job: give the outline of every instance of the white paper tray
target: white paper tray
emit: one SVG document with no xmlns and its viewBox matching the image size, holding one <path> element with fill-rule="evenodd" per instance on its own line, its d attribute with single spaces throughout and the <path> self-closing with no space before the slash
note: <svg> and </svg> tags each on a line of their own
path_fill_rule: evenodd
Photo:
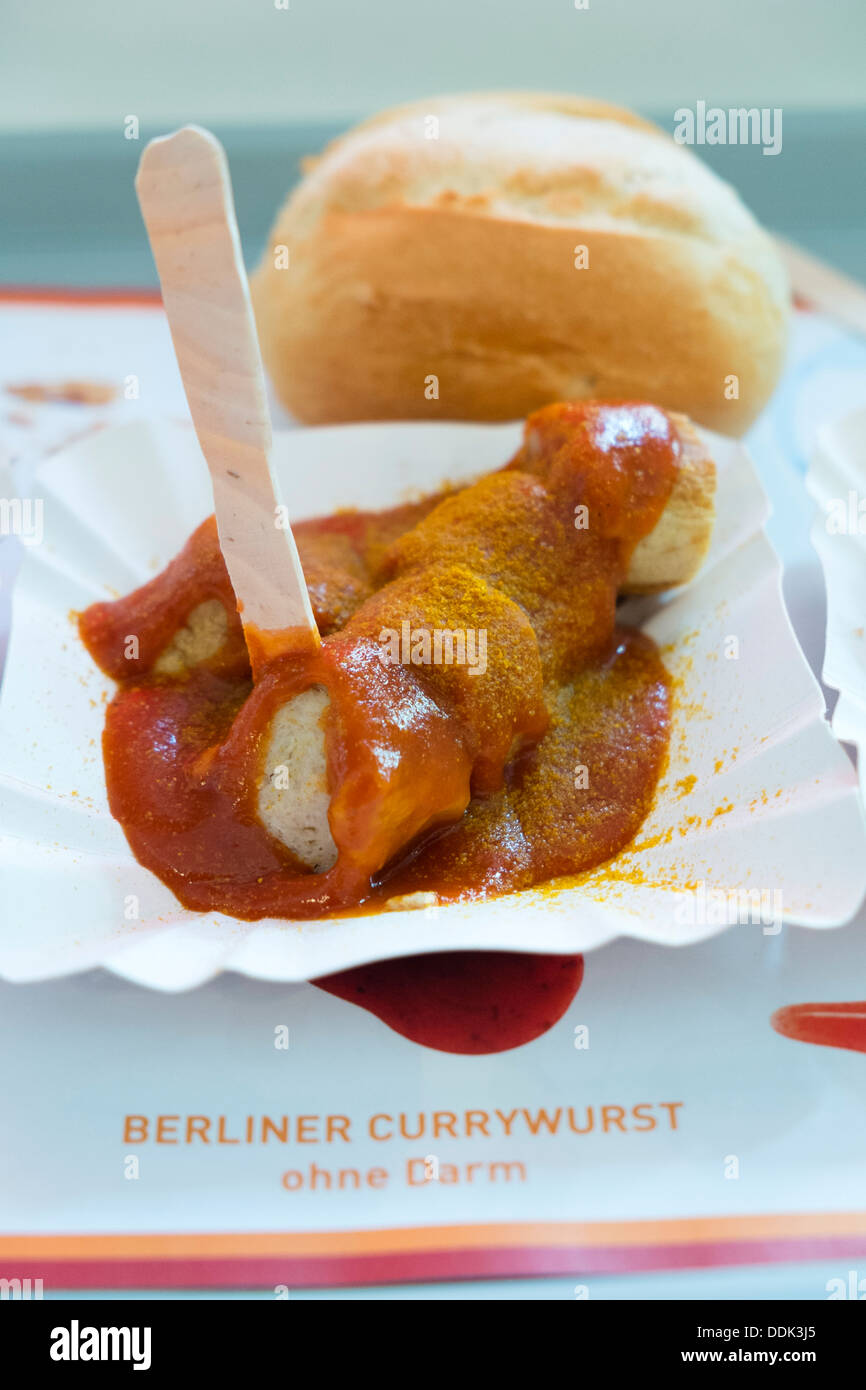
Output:
<svg viewBox="0 0 866 1390">
<path fill-rule="evenodd" d="M 827 623 L 823 676 L 825 683 L 839 692 L 831 723 L 838 738 L 857 748 L 861 790 L 866 801 L 866 410 L 860 410 L 820 430 L 812 454 L 806 486 L 819 507 L 810 534 L 823 566 L 827 590 Z"/>
<path fill-rule="evenodd" d="M 817 927 L 838 925 L 852 917 L 866 890 L 866 835 L 853 768 L 825 722 L 822 695 L 797 645 L 781 599 L 779 562 L 763 531 L 768 505 L 747 454 L 731 441 L 708 437 L 719 467 L 718 516 L 711 553 L 696 583 L 671 599 L 633 602 L 624 616 L 643 623 L 661 645 L 679 687 L 669 766 L 655 808 L 631 850 L 575 887 L 524 892 L 491 902 L 308 923 L 248 922 L 182 910 L 167 888 L 137 864 L 107 808 L 100 747 L 104 708 L 111 687 L 78 641 L 72 614 L 96 599 L 127 592 L 162 568 L 211 509 L 208 476 L 193 433 L 180 425 L 139 422 L 100 433 L 54 457 L 40 474 L 38 493 L 44 498 L 45 542 L 29 549 L 15 595 L 12 637 L 0 710 L 0 973 L 13 980 L 49 978 L 100 965 L 145 985 L 172 990 L 191 987 L 225 968 L 272 980 L 305 980 L 372 959 L 447 949 L 479 948 L 568 953 L 588 950 L 622 934 L 675 945 L 702 939 L 731 924 L 706 895 L 718 890 L 781 893 L 783 919 Z M 386 424 L 299 430 L 277 436 L 274 451 L 292 514 L 299 518 L 353 505 L 372 509 L 499 466 L 516 447 L 521 426 Z M 124 921 L 124 899 L 134 893 L 140 901 L 140 921 Z M 739 639 L 739 659 L 725 659 L 727 637 Z"/>
</svg>

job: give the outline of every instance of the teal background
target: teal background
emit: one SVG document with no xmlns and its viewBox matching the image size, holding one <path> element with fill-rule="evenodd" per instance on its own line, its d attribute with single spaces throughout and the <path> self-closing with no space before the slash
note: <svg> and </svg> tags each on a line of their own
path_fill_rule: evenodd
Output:
<svg viewBox="0 0 866 1390">
<path fill-rule="evenodd" d="M 139 287 L 157 283 L 133 188 L 135 169 L 144 143 L 166 127 L 142 125 L 140 140 L 126 140 L 118 130 L 5 132 L 0 139 L 0 285 Z M 856 278 L 866 281 L 866 109 L 784 111 L 782 151 L 766 157 L 758 146 L 703 146 L 696 152 L 722 177 L 732 183 L 763 224 Z M 278 206 L 299 176 L 299 159 L 318 150 L 345 127 L 347 122 L 332 120 L 261 126 L 213 125 L 228 151 L 238 217 L 248 265 L 256 264 Z M 671 110 L 646 113 L 672 132 L 674 123 Z"/>
</svg>

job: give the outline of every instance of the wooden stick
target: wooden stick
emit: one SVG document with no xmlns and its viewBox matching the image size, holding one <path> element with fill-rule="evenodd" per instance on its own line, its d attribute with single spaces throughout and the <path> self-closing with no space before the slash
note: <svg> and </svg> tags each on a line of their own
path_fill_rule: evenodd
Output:
<svg viewBox="0 0 866 1390">
<path fill-rule="evenodd" d="M 211 133 L 193 126 L 151 142 L 142 153 L 135 185 L 161 284 L 164 304 L 193 424 L 211 475 L 220 545 L 235 592 L 255 675 L 265 658 L 320 641 L 295 543 L 270 459 L 272 437 L 263 370 L 236 221 L 225 150 Z"/>
</svg>

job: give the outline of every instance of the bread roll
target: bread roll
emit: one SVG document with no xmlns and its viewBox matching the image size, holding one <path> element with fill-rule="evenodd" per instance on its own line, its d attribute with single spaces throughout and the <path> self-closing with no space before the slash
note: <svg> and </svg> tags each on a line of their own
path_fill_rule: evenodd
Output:
<svg viewBox="0 0 866 1390">
<path fill-rule="evenodd" d="M 300 419 L 311 423 L 390 418 L 499 420 L 519 417 L 550 401 L 587 398 L 652 400 L 721 432 L 737 436 L 753 421 L 773 389 L 782 362 L 788 296 L 785 275 L 773 245 L 731 188 L 662 132 L 623 109 L 575 98 L 512 93 L 439 98 L 388 111 L 334 142 L 311 168 L 280 213 L 252 285 L 264 359 L 283 403 Z"/>
</svg>

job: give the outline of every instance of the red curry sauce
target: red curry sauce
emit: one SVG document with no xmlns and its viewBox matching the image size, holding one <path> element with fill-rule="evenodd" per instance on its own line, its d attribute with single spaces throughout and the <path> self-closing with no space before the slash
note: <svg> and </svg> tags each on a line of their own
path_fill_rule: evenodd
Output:
<svg viewBox="0 0 866 1390">
<path fill-rule="evenodd" d="M 320 917 L 340 910 L 374 909 L 395 895 L 428 890 L 444 901 L 503 893 L 585 870 L 613 856 L 632 838 L 649 809 L 667 750 L 670 696 L 667 674 L 651 639 L 616 624 L 616 598 L 634 545 L 657 523 L 674 483 L 680 444 L 668 415 L 651 407 L 582 405 L 549 407 L 529 419 L 525 444 L 507 467 L 473 486 L 379 513 L 353 513 L 300 523 L 294 529 L 323 643 L 319 651 L 279 657 L 252 683 L 244 640 L 213 519 L 204 523 L 165 571 L 126 599 L 93 605 L 80 619 L 81 636 L 100 666 L 120 684 L 107 712 L 103 748 L 110 806 L 139 861 L 157 874 L 189 909 L 224 911 L 242 919 Z M 333 869 L 313 874 L 259 824 L 255 807 L 269 722 L 286 699 L 312 685 L 324 686 L 332 699 L 326 727 L 332 831 L 340 853 Z M 454 665 L 382 665 L 378 637 L 408 620 L 412 627 L 487 630 L 487 670 L 474 676 Z M 212 598 L 225 605 L 229 637 L 216 656 L 178 675 L 157 674 L 153 663 L 198 604 Z"/>
</svg>

